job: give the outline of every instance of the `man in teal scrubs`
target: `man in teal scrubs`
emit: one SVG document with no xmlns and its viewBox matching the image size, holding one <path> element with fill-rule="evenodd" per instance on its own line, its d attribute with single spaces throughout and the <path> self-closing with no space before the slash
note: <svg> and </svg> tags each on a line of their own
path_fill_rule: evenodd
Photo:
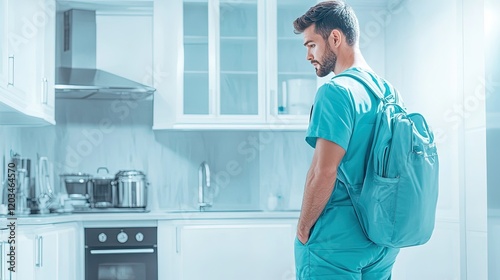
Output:
<svg viewBox="0 0 500 280">
<path fill-rule="evenodd" d="M 363 85 L 349 77 L 338 77 L 323 85 L 317 91 L 306 139 L 307 143 L 315 149 L 313 159 L 307 176 L 295 245 L 295 256 L 297 280 L 318 279 L 338 280 L 349 279 L 380 280 L 391 279 L 391 271 L 399 250 L 376 245 L 366 237 L 357 218 L 345 186 L 337 178 L 337 170 L 341 162 L 348 182 L 354 185 L 362 184 L 372 141 L 377 110 L 379 102 Z M 362 75 L 368 75 L 382 90 L 389 85 L 375 75 L 359 51 L 359 25 L 353 10 L 342 1 L 326 1 L 318 4 L 310 9 L 301 17 L 294 21 L 295 33 L 303 33 L 304 45 L 307 49 L 307 58 L 315 68 L 317 76 L 323 77 L 332 72 L 338 74 L 346 71 Z"/>
</svg>

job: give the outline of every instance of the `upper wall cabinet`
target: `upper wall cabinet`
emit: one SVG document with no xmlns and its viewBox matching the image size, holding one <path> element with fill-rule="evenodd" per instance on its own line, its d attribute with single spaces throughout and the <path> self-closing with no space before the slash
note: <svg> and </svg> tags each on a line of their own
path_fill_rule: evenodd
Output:
<svg viewBox="0 0 500 280">
<path fill-rule="evenodd" d="M 41 1 L 33 0 L 22 1 L 10 0 L 5 0 L 0 2 L 0 125 L 33 125 L 54 124 L 54 97 L 55 63 L 55 15 L 56 11 L 55 0 L 45 0 Z"/>
<path fill-rule="evenodd" d="M 154 86 L 157 90 L 154 100 L 154 129 L 305 129 L 316 88 L 316 77 L 313 69 L 304 57 L 306 53 L 302 43 L 302 37 L 293 33 L 292 22 L 317 1 L 257 0 L 185 0 L 165 1 L 157 0 L 154 4 L 154 49 L 155 71 Z"/>
</svg>

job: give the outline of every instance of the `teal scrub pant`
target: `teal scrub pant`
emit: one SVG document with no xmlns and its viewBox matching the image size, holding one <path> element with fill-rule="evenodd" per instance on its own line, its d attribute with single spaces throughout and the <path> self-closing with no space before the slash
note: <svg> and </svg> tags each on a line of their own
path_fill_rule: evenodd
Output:
<svg viewBox="0 0 500 280">
<path fill-rule="evenodd" d="M 295 252 L 296 280 L 382 280 L 391 279 L 391 271 L 399 249 L 383 247 L 376 245 L 365 236 L 357 219 L 352 205 L 343 205 L 325 209 L 311 230 L 309 240 L 303 245 L 296 237 L 295 244 Z"/>
</svg>

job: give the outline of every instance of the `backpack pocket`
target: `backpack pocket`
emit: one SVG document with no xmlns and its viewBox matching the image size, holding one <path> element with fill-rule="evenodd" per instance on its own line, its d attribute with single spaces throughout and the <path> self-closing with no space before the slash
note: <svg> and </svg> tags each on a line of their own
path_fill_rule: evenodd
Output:
<svg viewBox="0 0 500 280">
<path fill-rule="evenodd" d="M 359 196 L 359 199 L 355 205 L 358 218 L 367 236 L 373 241 L 378 244 L 388 242 L 390 242 L 395 226 L 396 213 L 397 213 L 398 190 L 400 182 L 400 178 L 391 178 L 383 177 L 372 172 L 366 176 L 364 185 Z"/>
<path fill-rule="evenodd" d="M 399 177 L 395 178 L 390 178 L 379 176 L 378 174 L 374 174 L 372 187 L 363 189 L 361 196 L 366 198 L 367 201 L 361 203 L 367 203 L 367 205 L 370 215 L 373 215 L 372 220 L 375 223 L 386 223 L 390 221 L 394 222 L 398 187 L 400 181 Z"/>
</svg>

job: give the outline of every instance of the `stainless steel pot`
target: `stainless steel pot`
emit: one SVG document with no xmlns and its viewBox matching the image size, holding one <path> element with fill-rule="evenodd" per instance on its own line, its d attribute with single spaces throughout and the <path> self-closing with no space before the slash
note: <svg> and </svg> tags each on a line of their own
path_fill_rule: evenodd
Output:
<svg viewBox="0 0 500 280">
<path fill-rule="evenodd" d="M 147 205 L 147 185 L 148 185 L 145 174 L 143 172 L 135 170 L 125 170 L 117 172 L 114 183 L 116 186 L 117 199 L 116 202 L 116 207 L 129 208 L 145 208 Z"/>
<path fill-rule="evenodd" d="M 93 187 L 93 207 L 98 208 L 105 208 L 114 207 L 116 203 L 116 187 L 114 183 L 113 185 L 114 178 L 109 176 L 109 170 L 105 167 L 99 167 L 97 170 L 97 175 L 92 179 Z M 106 175 L 99 175 L 99 171 L 104 170 L 106 171 Z"/>
</svg>

